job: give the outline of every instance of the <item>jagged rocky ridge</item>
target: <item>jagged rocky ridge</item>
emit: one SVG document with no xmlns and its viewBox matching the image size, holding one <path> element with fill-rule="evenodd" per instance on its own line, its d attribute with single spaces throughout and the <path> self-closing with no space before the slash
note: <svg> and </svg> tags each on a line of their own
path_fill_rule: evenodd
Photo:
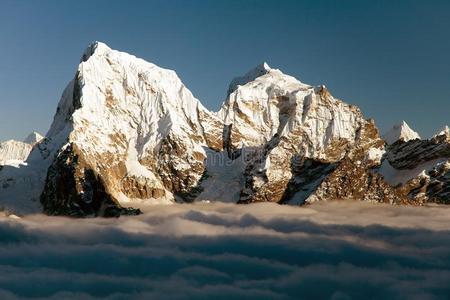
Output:
<svg viewBox="0 0 450 300">
<path fill-rule="evenodd" d="M 128 54 L 113 50 L 101 43 L 93 43 L 84 53 L 75 77 L 64 91 L 50 129 L 45 138 L 33 148 L 26 165 L 18 169 L 5 169 L 0 172 L 0 202 L 12 211 L 18 207 L 27 212 L 43 210 L 51 215 L 89 216 L 111 216 L 140 213 L 135 209 L 126 207 L 138 202 L 209 201 L 227 201 L 239 203 L 266 201 L 290 204 L 302 204 L 320 200 L 347 199 L 394 203 L 446 202 L 445 182 L 447 174 L 440 163 L 440 170 L 430 170 L 435 175 L 426 186 L 413 183 L 417 176 L 399 184 L 395 180 L 397 173 L 414 166 L 416 149 L 434 148 L 437 154 L 420 156 L 424 163 L 447 159 L 448 140 L 440 137 L 428 141 L 400 139 L 388 146 L 380 136 L 373 120 L 366 120 L 358 108 L 334 98 L 324 86 L 309 86 L 264 63 L 241 77 L 234 79 L 229 87 L 227 99 L 218 113 L 209 112 L 183 84 L 173 71 L 164 69 Z"/>
<path fill-rule="evenodd" d="M 386 181 L 396 188 L 402 198 L 407 199 L 408 203 L 421 204 L 429 202 L 450 204 L 450 133 L 443 131 L 427 140 L 416 139 L 407 141 L 399 140 L 386 147 L 386 157 L 382 165 L 379 169 L 379 173 L 382 174 Z"/>
</svg>

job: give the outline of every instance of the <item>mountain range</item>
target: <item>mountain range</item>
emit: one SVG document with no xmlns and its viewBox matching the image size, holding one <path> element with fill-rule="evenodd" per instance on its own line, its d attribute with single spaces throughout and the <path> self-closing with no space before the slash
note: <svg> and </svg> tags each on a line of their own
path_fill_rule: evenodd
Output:
<svg viewBox="0 0 450 300">
<path fill-rule="evenodd" d="M 0 206 L 5 210 L 18 214 L 41 212 L 51 215 L 64 215 L 77 217 L 130 215 L 139 214 L 138 203 L 163 203 L 205 201 L 217 201 L 243 204 L 268 201 L 282 204 L 301 205 L 317 201 L 338 200 L 351 200 L 418 205 L 429 203 L 450 203 L 450 133 L 447 127 L 429 139 L 423 139 L 404 122 L 394 125 L 391 131 L 381 137 L 374 120 L 366 119 L 358 107 L 334 98 L 325 86 L 311 86 L 263 63 L 242 76 L 232 80 L 228 88 L 227 97 L 218 112 L 211 112 L 202 105 L 182 82 L 174 71 L 165 69 L 126 53 L 113 50 L 103 43 L 95 42 L 86 49 L 73 79 L 64 90 L 50 128 L 44 138 L 35 132 L 22 142 L 8 141 L 0 144 Z"/>
</svg>

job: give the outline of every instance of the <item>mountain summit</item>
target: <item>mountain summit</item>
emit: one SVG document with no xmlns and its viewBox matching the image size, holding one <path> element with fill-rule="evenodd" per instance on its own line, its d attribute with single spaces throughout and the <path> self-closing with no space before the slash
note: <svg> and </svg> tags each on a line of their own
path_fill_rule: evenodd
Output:
<svg viewBox="0 0 450 300">
<path fill-rule="evenodd" d="M 272 70 L 266 62 L 264 62 L 249 71 L 245 74 L 245 75 L 234 78 L 229 85 L 228 94 L 229 95 L 230 94 L 237 89 L 238 85 L 244 85 L 249 82 L 253 81 L 257 78 L 266 74 L 270 73 Z"/>
<path fill-rule="evenodd" d="M 388 144 L 392 144 L 399 140 L 406 142 L 410 140 L 416 139 L 420 139 L 420 138 L 419 134 L 410 128 L 408 124 L 404 121 L 394 125 L 392 129 L 383 136 L 383 138 Z"/>
<path fill-rule="evenodd" d="M 404 122 L 395 132 L 394 138 L 402 140 L 394 148 L 386 147 L 380 136 L 373 120 L 366 120 L 358 108 L 333 97 L 325 86 L 310 86 L 263 63 L 242 76 L 232 80 L 225 103 L 217 113 L 208 111 L 191 93 L 174 71 L 165 69 L 126 53 L 113 50 L 103 43 L 97 42 L 89 46 L 83 54 L 74 78 L 64 90 L 51 126 L 44 139 L 35 144 L 24 165 L 18 168 L 4 167 L 0 172 L 0 203 L 8 210 L 23 212 L 36 212 L 42 210 L 50 215 L 89 216 L 118 216 L 124 214 L 138 214 L 139 210 L 132 207 L 138 203 L 161 203 L 188 202 L 205 200 L 247 203 L 267 201 L 290 204 L 301 204 L 330 199 L 349 199 L 393 203 L 415 203 L 447 201 L 444 192 L 419 198 L 409 195 L 416 186 L 412 184 L 399 187 L 385 179 L 397 176 L 414 161 L 426 163 L 442 163 L 449 156 L 447 141 L 438 139 L 422 144 L 409 144 L 420 140 Z M 433 147 L 436 156 L 424 155 L 416 158 L 406 150 Z M 445 167 L 439 175 L 445 184 Z M 417 177 L 414 172 L 409 179 L 413 181 Z"/>
<path fill-rule="evenodd" d="M 442 136 L 446 136 L 450 137 L 450 130 L 448 126 L 449 125 L 446 125 L 434 135 L 433 138 L 435 137 Z"/>
<path fill-rule="evenodd" d="M 33 145 L 41 141 L 44 137 L 38 133 L 36 132 L 32 132 L 24 139 L 24 143 L 26 143 L 32 145 Z"/>
<path fill-rule="evenodd" d="M 29 155 L 31 151 L 33 146 L 44 138 L 37 132 L 32 132 L 27 136 L 23 142 L 14 140 L 10 140 L 0 143 L 0 166 L 11 166 L 18 167 L 24 164 Z"/>
</svg>

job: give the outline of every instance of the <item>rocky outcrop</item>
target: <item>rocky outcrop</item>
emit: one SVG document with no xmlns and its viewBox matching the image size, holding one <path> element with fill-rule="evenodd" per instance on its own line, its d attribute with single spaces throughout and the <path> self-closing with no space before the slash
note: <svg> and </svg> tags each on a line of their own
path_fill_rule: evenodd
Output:
<svg viewBox="0 0 450 300">
<path fill-rule="evenodd" d="M 350 149 L 342 160 L 336 163 L 335 169 L 325 177 L 316 190 L 310 197 L 306 199 L 306 202 L 322 201 L 330 199 L 339 200 L 358 200 L 396 204 L 402 202 L 402 199 L 396 191 L 384 181 L 383 177 L 373 171 L 380 165 L 381 156 L 384 143 L 379 137 L 378 132 L 373 121 L 368 121 L 359 130 L 356 141 L 355 146 Z"/>
<path fill-rule="evenodd" d="M 429 202 L 450 204 L 450 136 L 445 134 L 436 135 L 428 140 L 412 140 L 407 142 L 399 140 L 386 148 L 386 158 L 378 172 L 384 176 L 385 180 L 395 187 L 402 197 L 406 199 L 408 203 L 420 205 Z"/>
<path fill-rule="evenodd" d="M 45 186 L 40 199 L 43 206 L 44 212 L 50 215 L 65 215 L 75 217 L 97 216 L 110 217 L 116 217 L 122 215 L 135 215 L 140 213 L 140 209 L 127 208 L 123 208 L 118 201 L 108 192 L 102 177 L 89 167 L 83 159 L 83 156 L 78 154 L 79 153 L 75 145 L 69 144 L 58 153 L 57 157 L 48 170 Z"/>
<path fill-rule="evenodd" d="M 420 140 L 416 139 L 408 142 L 405 142 L 400 140 L 393 144 L 387 147 L 386 158 L 393 167 L 397 169 L 412 169 L 421 164 L 440 158 L 450 157 L 450 139 L 443 135 L 437 136 L 429 140 Z"/>
</svg>

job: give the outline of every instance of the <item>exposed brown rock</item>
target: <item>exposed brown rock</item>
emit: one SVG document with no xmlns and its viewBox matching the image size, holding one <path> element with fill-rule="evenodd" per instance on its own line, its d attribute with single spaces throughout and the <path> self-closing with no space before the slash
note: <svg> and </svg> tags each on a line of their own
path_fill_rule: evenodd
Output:
<svg viewBox="0 0 450 300">
<path fill-rule="evenodd" d="M 68 145 L 65 149 L 60 152 L 48 171 L 46 183 L 44 190 L 41 196 L 41 201 L 45 213 L 52 215 L 64 215 L 76 217 L 94 216 L 115 217 L 122 215 L 133 215 L 141 213 L 138 209 L 127 208 L 123 208 L 116 199 L 111 196 L 106 187 L 103 181 L 90 166 L 86 164 L 83 158 L 72 145 Z"/>
<path fill-rule="evenodd" d="M 422 164 L 428 164 L 434 162 L 436 164 L 432 169 L 417 177 L 411 179 L 405 183 L 397 185 L 395 189 L 406 198 L 408 203 L 420 205 L 430 202 L 448 204 L 450 204 L 450 142 L 445 134 L 428 140 L 413 140 L 406 142 L 402 141 L 398 141 L 387 147 L 387 151 L 386 158 L 391 166 L 400 171 L 413 169 Z"/>
</svg>

